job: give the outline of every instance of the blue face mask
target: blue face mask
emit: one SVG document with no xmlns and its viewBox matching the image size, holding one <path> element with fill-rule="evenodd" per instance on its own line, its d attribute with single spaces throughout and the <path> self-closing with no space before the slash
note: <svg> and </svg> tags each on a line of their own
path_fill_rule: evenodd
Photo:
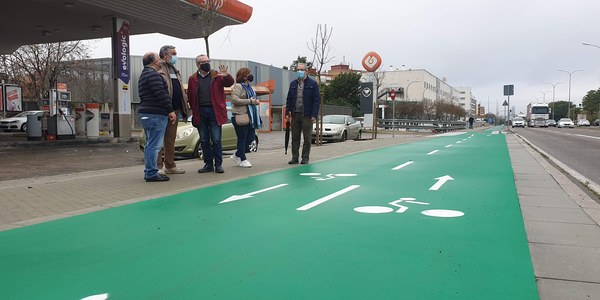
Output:
<svg viewBox="0 0 600 300">
<path fill-rule="evenodd" d="M 305 71 L 303 70 L 299 70 L 298 69 L 297 74 L 298 79 L 303 79 L 305 76 Z"/>
<path fill-rule="evenodd" d="M 173 55 L 171 58 L 171 60 L 170 62 L 173 66 L 177 61 L 177 56 Z"/>
</svg>

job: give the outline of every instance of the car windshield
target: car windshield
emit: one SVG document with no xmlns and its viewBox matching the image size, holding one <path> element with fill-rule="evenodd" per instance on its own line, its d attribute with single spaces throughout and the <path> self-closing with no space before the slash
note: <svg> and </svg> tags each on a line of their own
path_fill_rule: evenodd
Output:
<svg viewBox="0 0 600 300">
<path fill-rule="evenodd" d="M 558 121 L 569 122 L 573 122 L 569 119 L 567 118 L 563 118 Z"/>
<path fill-rule="evenodd" d="M 345 124 L 345 118 L 344 116 L 334 115 L 323 116 L 323 123 L 332 124 Z"/>
<path fill-rule="evenodd" d="M 523 121 L 523 119 L 519 117 L 517 117 L 513 119 L 515 120 L 513 121 Z"/>
<path fill-rule="evenodd" d="M 25 111 L 23 112 L 22 112 L 14 116 L 15 117 L 27 117 L 25 116 L 33 114 L 36 112 L 34 111 Z"/>
</svg>

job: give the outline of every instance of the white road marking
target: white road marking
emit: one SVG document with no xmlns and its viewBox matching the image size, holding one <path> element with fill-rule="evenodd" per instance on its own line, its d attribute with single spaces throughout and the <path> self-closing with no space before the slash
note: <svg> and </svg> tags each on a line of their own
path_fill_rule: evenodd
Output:
<svg viewBox="0 0 600 300">
<path fill-rule="evenodd" d="M 250 198 L 254 195 L 260 193 L 275 189 L 285 186 L 289 185 L 287 184 L 281 184 L 263 189 L 249 193 L 241 195 L 235 195 L 231 196 L 224 200 L 220 202 L 219 203 L 219 204 L 224 203 L 236 201 L 244 199 Z"/>
<path fill-rule="evenodd" d="M 426 155 L 431 155 L 439 151 L 440 150 L 434 150 L 430 152 Z"/>
<path fill-rule="evenodd" d="M 454 180 L 451 176 L 447 175 L 444 176 L 436 178 L 435 179 L 439 180 L 435 184 L 431 186 L 429 190 L 437 190 L 449 180 Z"/>
<path fill-rule="evenodd" d="M 458 144 L 462 142 L 463 141 L 457 141 L 456 143 Z"/>
<path fill-rule="evenodd" d="M 394 170 L 398 170 L 407 166 L 413 163 L 413 161 L 410 161 L 406 162 L 400 165 L 393 168 L 391 169 Z"/>
<path fill-rule="evenodd" d="M 448 148 L 453 146 L 451 143 L 450 145 L 446 145 L 445 148 Z"/>
<path fill-rule="evenodd" d="M 330 200 L 336 197 L 355 189 L 361 186 L 359 185 L 351 185 L 351 186 L 321 198 L 305 205 L 301 207 L 297 208 L 297 210 L 304 211 L 312 208 Z"/>
<path fill-rule="evenodd" d="M 456 217 L 460 217 L 464 215 L 464 213 L 460 211 L 450 210 L 436 209 L 434 210 L 426 210 L 421 212 L 423 215 L 435 217 L 442 217 L 447 218 Z"/>
<path fill-rule="evenodd" d="M 101 294 L 89 296 L 81 299 L 82 300 L 104 300 L 108 299 L 108 293 L 103 293 L 105 294 Z"/>
<path fill-rule="evenodd" d="M 600 137 L 589 136 L 580 134 L 573 134 L 573 135 L 582 137 L 596 139 L 600 139 Z"/>
</svg>

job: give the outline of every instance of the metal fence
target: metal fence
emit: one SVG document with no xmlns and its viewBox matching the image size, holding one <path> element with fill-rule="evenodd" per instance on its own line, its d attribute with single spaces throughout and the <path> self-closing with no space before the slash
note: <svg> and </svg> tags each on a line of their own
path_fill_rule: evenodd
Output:
<svg viewBox="0 0 600 300">
<path fill-rule="evenodd" d="M 397 130 L 403 129 L 407 131 L 417 131 L 426 130 L 434 132 L 444 132 L 456 130 L 461 130 L 466 128 L 466 123 L 463 121 L 449 121 L 427 120 L 398 119 L 397 119 L 378 119 L 378 128 Z"/>
</svg>

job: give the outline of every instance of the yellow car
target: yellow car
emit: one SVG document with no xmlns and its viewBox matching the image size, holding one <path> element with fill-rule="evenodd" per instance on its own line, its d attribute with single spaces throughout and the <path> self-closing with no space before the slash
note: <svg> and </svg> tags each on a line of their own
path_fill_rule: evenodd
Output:
<svg viewBox="0 0 600 300">
<path fill-rule="evenodd" d="M 200 143 L 200 136 L 198 130 L 191 124 L 191 115 L 186 123 L 179 119 L 175 144 L 175 155 L 181 157 L 187 157 L 202 158 L 202 149 Z M 222 148 L 224 151 L 237 149 L 237 138 L 231 119 L 230 107 L 228 105 L 228 122 L 222 126 Z M 259 140 L 256 133 L 254 139 L 247 147 L 246 152 L 256 152 L 258 149 Z M 255 86 L 254 88 L 257 95 L 265 95 L 271 93 L 268 88 L 260 86 Z M 146 143 L 146 138 L 143 129 L 139 141 L 139 147 L 141 151 L 143 151 Z M 231 88 L 225 88 L 225 94 L 230 96 Z"/>
<path fill-rule="evenodd" d="M 202 158 L 202 149 L 200 143 L 200 136 L 198 130 L 191 124 L 191 115 L 186 122 L 179 120 L 175 142 L 175 155 L 181 157 L 185 157 Z M 237 147 L 237 137 L 233 125 L 228 117 L 228 122 L 222 126 L 222 150 L 235 150 Z M 259 140 L 257 135 L 255 135 L 255 139 L 249 144 L 246 152 L 257 152 Z M 139 147 L 142 152 L 146 144 L 146 139 L 143 129 L 139 141 Z"/>
</svg>

